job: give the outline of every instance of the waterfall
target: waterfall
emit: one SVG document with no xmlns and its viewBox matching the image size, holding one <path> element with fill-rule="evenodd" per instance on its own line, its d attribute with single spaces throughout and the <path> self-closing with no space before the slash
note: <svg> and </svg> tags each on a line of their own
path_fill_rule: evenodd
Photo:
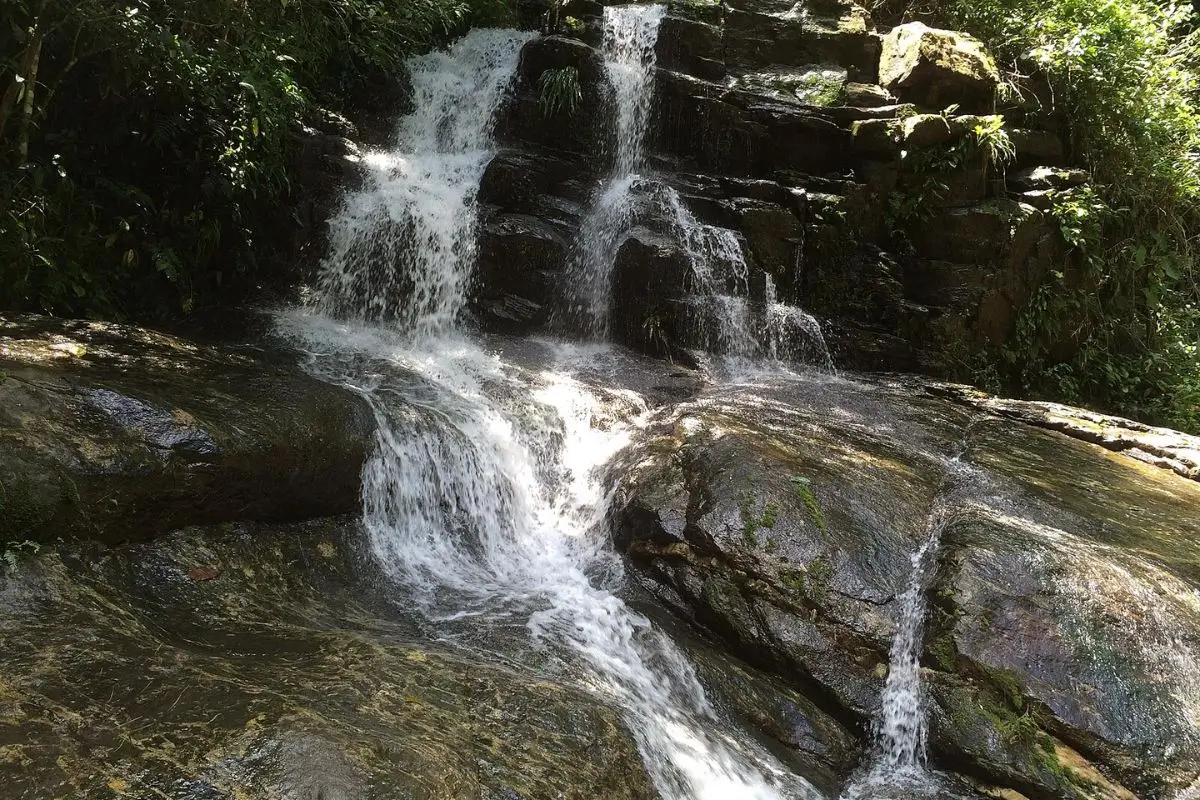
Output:
<svg viewBox="0 0 1200 800">
<path fill-rule="evenodd" d="M 414 111 L 400 122 L 395 150 L 370 154 L 365 160 L 368 171 L 364 188 L 345 197 L 343 210 L 331 221 L 330 250 L 319 280 L 320 306 L 328 313 L 374 320 L 395 319 L 403 329 L 426 336 L 452 329 L 463 310 L 476 256 L 476 195 L 482 174 L 495 152 L 491 129 L 514 75 L 518 50 L 533 34 L 498 30 L 478 30 L 461 39 L 450 52 L 436 52 L 410 60 Z"/>
<path fill-rule="evenodd" d="M 592 692 L 621 710 L 659 793 L 670 800 L 818 798 L 805 779 L 789 774 L 765 749 L 718 717 L 687 660 L 668 638 L 621 600 L 622 565 L 609 540 L 606 518 L 609 500 L 602 468 L 627 441 L 648 407 L 637 393 L 611 388 L 623 370 L 618 354 L 602 345 L 513 343 L 514 353 L 496 353 L 457 326 L 473 264 L 474 199 L 492 144 L 491 121 L 503 100 L 527 35 L 503 31 L 473 31 L 448 52 L 414 59 L 415 108 L 402 122 L 395 151 L 372 156 L 377 170 L 368 186 L 350 196 L 334 225 L 334 246 L 320 278 L 316 313 L 297 311 L 280 314 L 279 325 L 312 354 L 314 372 L 358 390 L 369 402 L 378 423 L 374 450 L 363 470 L 363 521 L 374 557 L 393 581 L 396 605 L 420 613 L 438 640 L 468 648 L 484 642 L 523 640 L 537 666 Z M 611 48 L 642 58 L 662 8 L 610 9 Z M 619 126 L 625 145 L 640 148 L 646 104 L 630 103 Z M 618 35 L 632 19 L 637 30 Z"/>
<path fill-rule="evenodd" d="M 907 586 L 898 599 L 898 617 L 889 656 L 889 670 L 881 697 L 879 714 L 875 724 L 876 740 L 871 760 L 865 772 L 847 787 L 841 800 L 860 800 L 877 796 L 879 790 L 905 787 L 916 796 L 936 793 L 937 783 L 926 771 L 927 721 L 920 672 L 920 661 L 927 604 L 925 594 L 942 533 L 949 519 L 947 508 L 939 502 L 927 519 L 924 540 L 910 556 L 912 568 Z"/>
<path fill-rule="evenodd" d="M 768 274 L 765 278 L 766 333 L 767 357 L 775 364 L 798 362 L 812 365 L 826 372 L 836 372 L 832 356 L 818 320 L 803 309 L 778 302 L 774 278 Z"/>
<path fill-rule="evenodd" d="M 694 334 L 705 350 L 720 357 L 722 370 L 735 376 L 746 376 L 779 369 L 790 363 L 803 363 L 830 372 L 835 372 L 832 358 L 818 321 L 802 309 L 778 302 L 773 276 L 764 274 L 764 299 L 761 308 L 756 309 L 750 299 L 750 271 L 739 237 L 731 230 L 700 222 L 684 203 L 678 192 L 672 187 L 659 185 L 649 194 L 659 216 L 666 220 L 673 238 L 681 244 L 689 262 L 694 293 L 693 298 Z"/>
<path fill-rule="evenodd" d="M 663 5 L 605 6 L 603 21 L 603 50 L 607 78 L 613 93 L 615 112 L 612 172 L 595 197 L 581 225 L 573 261 L 567 273 L 566 291 L 569 298 L 568 323 L 589 337 L 603 339 L 608 335 L 612 268 L 632 218 L 635 192 L 643 179 L 638 173 L 645 159 L 645 142 L 653 100 L 656 62 L 655 49 L 660 24 L 666 12 Z"/>
<path fill-rule="evenodd" d="M 911 797 L 938 796 L 940 785 L 937 775 L 927 770 L 927 716 L 920 670 L 920 662 L 928 604 L 926 595 L 936 567 L 942 536 L 949 524 L 960 515 L 958 508 L 973 486 L 977 492 L 985 476 L 962 461 L 975 421 L 968 425 L 955 455 L 945 464 L 947 470 L 926 520 L 921 543 L 910 555 L 911 570 L 904 592 L 898 597 L 896 627 L 889 651 L 889 670 L 881 696 L 879 713 L 875 723 L 875 742 L 870 760 L 857 778 L 847 785 L 841 800 L 862 800 L 878 796 L 881 791 L 903 787 Z"/>
</svg>

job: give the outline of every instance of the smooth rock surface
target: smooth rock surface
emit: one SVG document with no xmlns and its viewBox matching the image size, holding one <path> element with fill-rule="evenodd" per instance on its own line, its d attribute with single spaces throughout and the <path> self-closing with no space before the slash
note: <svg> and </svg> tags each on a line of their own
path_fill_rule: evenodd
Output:
<svg viewBox="0 0 1200 800">
<path fill-rule="evenodd" d="M 0 681 L 0 781 L 5 799 L 40 800 L 50 797 L 134 797 L 365 800 L 468 798 L 499 800 L 546 798 L 645 800 L 656 797 L 632 737 L 615 711 L 578 690 L 463 653 L 420 643 L 420 629 L 374 589 L 371 571 L 359 565 L 359 533 L 353 520 L 330 520 L 285 527 L 241 525 L 185 530 L 145 544 L 107 550 L 72 546 L 44 550 L 0 572 L 0 647 L 5 659 Z"/>
<path fill-rule="evenodd" d="M 149 330 L 119 325 L 24 316 L 0 318 L 0 542 L 77 535 L 109 541 L 147 538 L 182 525 L 239 520 L 293 520 L 353 511 L 359 506 L 359 474 L 372 440 L 375 419 L 365 401 L 352 393 L 307 376 L 286 357 L 268 361 L 261 351 L 203 346 Z"/>
</svg>

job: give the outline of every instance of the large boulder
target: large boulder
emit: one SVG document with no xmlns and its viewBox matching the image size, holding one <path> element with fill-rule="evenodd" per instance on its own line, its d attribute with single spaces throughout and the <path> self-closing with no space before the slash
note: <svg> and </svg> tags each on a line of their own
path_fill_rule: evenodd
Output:
<svg viewBox="0 0 1200 800">
<path fill-rule="evenodd" d="M 596 49 L 577 39 L 556 35 L 534 38 L 522 48 L 514 94 L 497 123 L 497 134 L 501 141 L 567 152 L 587 166 L 602 170 L 606 163 L 606 139 L 610 118 L 607 107 L 611 105 L 611 89 L 606 78 L 603 57 Z M 543 94 L 542 76 L 551 70 L 569 70 L 577 81 L 579 102 L 576 108 L 551 108 Z"/>
<path fill-rule="evenodd" d="M 999 74 L 993 59 L 981 42 L 963 33 L 931 28 L 919 21 L 896 27 L 884 36 L 880 58 L 879 83 L 905 101 L 936 109 L 959 103 L 965 110 L 988 110 L 999 82 Z"/>
<path fill-rule="evenodd" d="M 479 289 L 473 297 L 477 312 L 490 330 L 521 332 L 535 329 L 549 321 L 551 304 L 560 296 L 556 290 L 571 257 L 569 241 L 550 224 L 535 216 L 523 214 L 500 213 L 491 215 L 483 226 L 479 249 L 479 267 L 476 278 Z"/>
<path fill-rule="evenodd" d="M 354 511 L 359 505 L 359 473 L 372 441 L 374 422 L 369 406 L 356 394 L 311 378 L 285 356 L 270 362 L 253 350 L 203 346 L 175 337 L 129 326 L 28 316 L 0 318 L 0 542 L 78 535 L 113 541 L 145 538 L 184 525 L 244 519 L 291 520 Z"/>
<path fill-rule="evenodd" d="M 672 610 L 720 638 L 738 655 L 779 675 L 845 724 L 864 728 L 877 712 L 902 594 L 914 578 L 912 554 L 933 536 L 936 556 L 922 588 L 927 604 L 921 662 L 934 766 L 1030 796 L 1085 797 L 1173 796 L 1200 773 L 1200 719 L 1197 715 L 1200 639 L 1200 486 L 1168 470 L 1106 451 L 1084 440 L 1014 422 L 1011 402 L 998 412 L 960 393 L 914 383 L 809 378 L 717 389 L 661 414 L 620 467 L 615 537 L 646 585 Z"/>
</svg>

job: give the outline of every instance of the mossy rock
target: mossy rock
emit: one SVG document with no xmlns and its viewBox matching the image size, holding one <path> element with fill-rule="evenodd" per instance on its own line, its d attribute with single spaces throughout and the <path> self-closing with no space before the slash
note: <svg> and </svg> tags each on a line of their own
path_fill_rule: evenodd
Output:
<svg viewBox="0 0 1200 800">
<path fill-rule="evenodd" d="M 381 594 L 364 588 L 382 579 L 359 559 L 360 530 L 352 518 L 289 526 L 237 525 L 184 530 L 146 544 L 108 549 L 79 544 L 52 546 L 0 575 L 0 646 L 6 661 L 0 680 L 0 765 L 6 798 L 186 797 L 255 800 L 288 797 L 388 800 L 399 797 L 549 798 L 646 800 L 657 796 L 633 738 L 618 712 L 592 696 L 541 676 L 420 642 L 419 625 Z"/>
<path fill-rule="evenodd" d="M 983 44 L 967 34 L 931 28 L 918 21 L 895 27 L 884 36 L 880 62 L 879 83 L 905 100 L 930 109 L 940 109 L 953 104 L 961 105 L 967 111 L 988 110 L 999 83 L 999 74 L 994 59 Z"/>
</svg>

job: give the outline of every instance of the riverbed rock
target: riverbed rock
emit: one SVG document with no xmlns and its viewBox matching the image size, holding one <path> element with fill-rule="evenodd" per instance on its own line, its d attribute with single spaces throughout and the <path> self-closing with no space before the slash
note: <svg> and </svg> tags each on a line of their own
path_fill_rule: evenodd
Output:
<svg viewBox="0 0 1200 800">
<path fill-rule="evenodd" d="M 994 408 L 949 397 L 946 389 L 909 380 L 799 378 L 747 387 L 715 388 L 661 415 L 620 465 L 614 536 L 645 584 L 678 616 L 704 628 L 749 662 L 774 672 L 818 703 L 827 714 L 863 731 L 877 709 L 896 623 L 897 599 L 913 578 L 910 555 L 936 534 L 937 559 L 923 587 L 928 604 L 921 662 L 929 704 L 933 765 L 1033 797 L 1172 797 L 1200 773 L 1200 661 L 1200 486 L 1191 480 L 1071 436 L 1014 422 L 1013 400 Z"/>
<path fill-rule="evenodd" d="M 281 527 L 247 524 L 184 530 L 149 543 L 108 549 L 84 545 L 53 546 L 0 569 L 0 645 L 6 660 L 0 680 L 0 767 L 6 799 L 33 800 L 49 797 L 325 798 L 329 800 L 391 800 L 395 798 L 550 798 L 644 800 L 657 797 L 631 734 L 615 710 L 576 689 L 421 641 L 419 625 L 370 586 L 383 586 L 358 555 L 361 533 L 353 519 L 340 519 Z"/>
<path fill-rule="evenodd" d="M 291 520 L 352 511 L 359 506 L 359 474 L 372 440 L 374 425 L 371 409 L 356 395 L 305 375 L 291 356 L 267 359 L 261 351 L 207 346 L 141 328 L 113 324 L 24 316 L 0 318 L 0 542 L 78 535 L 112 541 L 146 538 L 183 525 L 244 519 Z"/>
</svg>

